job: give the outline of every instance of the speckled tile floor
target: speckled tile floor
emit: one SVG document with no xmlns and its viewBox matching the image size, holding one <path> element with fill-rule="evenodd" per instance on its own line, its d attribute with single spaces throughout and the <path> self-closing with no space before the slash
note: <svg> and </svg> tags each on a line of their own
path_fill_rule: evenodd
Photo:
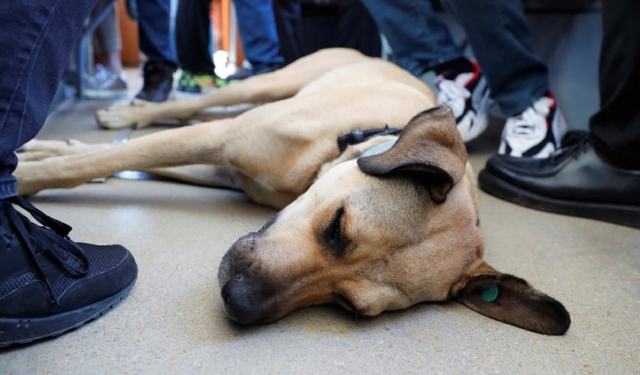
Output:
<svg viewBox="0 0 640 375">
<path fill-rule="evenodd" d="M 0 352 L 0 374 L 312 374 L 317 373 L 414 374 L 640 374 L 640 231 L 604 223 L 535 212 L 480 194 L 482 228 L 486 238 L 486 259 L 499 270 L 523 276 L 538 288 L 561 300 L 572 314 L 573 325 L 563 338 L 538 335 L 485 318 L 456 303 L 422 304 L 400 312 L 384 314 L 372 319 L 358 319 L 336 307 L 328 306 L 303 309 L 273 325 L 245 328 L 235 326 L 225 319 L 216 279 L 218 263 L 231 242 L 248 231 L 258 229 L 274 211 L 254 205 L 240 193 L 164 182 L 109 179 L 107 183 L 85 185 L 72 190 L 51 190 L 31 199 L 40 209 L 72 225 L 75 240 L 99 243 L 120 243 L 132 250 L 140 269 L 138 281 L 130 297 L 104 317 L 59 338 Z M 93 119 L 93 111 L 109 103 L 88 101 L 74 104 L 53 117 L 40 135 L 42 139 L 76 138 L 88 142 L 110 142 L 119 133 L 99 130 Z M 480 170 L 495 138 L 470 146 L 475 169 Z M 135 136 L 156 129 L 135 132 Z"/>
</svg>

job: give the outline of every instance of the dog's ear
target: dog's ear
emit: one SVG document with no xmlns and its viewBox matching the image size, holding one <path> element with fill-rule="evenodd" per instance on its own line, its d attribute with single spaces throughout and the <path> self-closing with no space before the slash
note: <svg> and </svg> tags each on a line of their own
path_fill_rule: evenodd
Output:
<svg viewBox="0 0 640 375">
<path fill-rule="evenodd" d="M 560 302 L 530 286 L 526 281 L 517 277 L 496 271 L 484 262 L 474 269 L 471 274 L 466 276 L 452 288 L 451 294 L 467 307 L 493 319 L 525 329 L 533 332 L 550 335 L 562 335 L 567 331 L 571 323 L 570 316 L 568 312 Z"/>
<path fill-rule="evenodd" d="M 418 177 L 424 178 L 429 187 L 430 195 L 435 202 L 442 203 L 453 186 L 461 180 L 465 173 L 465 165 L 467 161 L 467 153 L 462 139 L 456 125 L 455 118 L 449 108 L 445 106 L 439 106 L 423 112 L 414 117 L 404 129 L 396 144 L 389 150 L 380 154 L 363 157 L 358 160 L 359 167 L 365 173 L 378 176 L 385 176 L 399 172 L 415 172 Z"/>
</svg>

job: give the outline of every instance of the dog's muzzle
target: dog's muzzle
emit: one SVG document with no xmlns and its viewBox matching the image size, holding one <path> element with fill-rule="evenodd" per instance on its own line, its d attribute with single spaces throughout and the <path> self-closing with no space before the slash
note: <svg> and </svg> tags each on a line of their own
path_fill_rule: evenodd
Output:
<svg viewBox="0 0 640 375">
<path fill-rule="evenodd" d="M 255 235 L 248 235 L 238 240 L 226 253 L 220 266 L 218 277 L 225 309 L 228 318 L 241 324 L 256 324 L 267 323 L 274 315 L 274 308 L 269 301 L 275 292 L 268 281 L 259 274 L 258 267 L 254 265 L 251 259 L 254 251 L 255 241 Z"/>
</svg>

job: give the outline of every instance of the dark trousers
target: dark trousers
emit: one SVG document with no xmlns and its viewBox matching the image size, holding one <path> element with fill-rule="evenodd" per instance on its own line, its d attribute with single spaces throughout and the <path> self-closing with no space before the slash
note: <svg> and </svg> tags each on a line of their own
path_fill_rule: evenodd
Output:
<svg viewBox="0 0 640 375">
<path fill-rule="evenodd" d="M 234 0 L 236 15 L 246 58 L 253 65 L 253 74 L 258 74 L 273 70 L 283 65 L 285 60 L 279 55 L 279 43 L 271 0 Z M 191 73 L 200 74 L 213 74 L 214 66 L 211 55 L 211 41 L 210 0 L 179 0 L 176 20 L 176 47 L 180 66 Z"/>
<path fill-rule="evenodd" d="M 153 62 L 161 62 L 174 68 L 178 65 L 172 43 L 172 37 L 170 23 L 170 0 L 137 0 L 139 32 L 139 42 L 141 51 Z"/>
<path fill-rule="evenodd" d="M 640 169 L 640 23 L 637 18 L 640 13 L 640 0 L 605 0 L 603 4 L 603 39 L 600 60 L 599 81 L 601 109 L 591 118 L 590 128 L 596 149 L 608 159 L 619 165 Z"/>
<path fill-rule="evenodd" d="M 178 4 L 175 33 L 176 41 L 176 48 L 180 67 L 188 72 L 196 74 L 213 74 L 215 67 L 212 60 L 211 53 L 211 32 L 210 9 L 211 0 L 180 0 Z"/>
<path fill-rule="evenodd" d="M 378 30 L 373 19 L 359 0 L 332 0 L 329 5 L 321 1 L 317 2 L 294 0 L 273 0 L 273 5 L 280 43 L 280 51 L 287 64 L 324 48 L 340 47 L 355 49 L 367 55 L 379 57 L 381 50 L 381 44 Z"/>
<path fill-rule="evenodd" d="M 83 24 L 98 0 L 2 0 L 0 7 L 0 172 L 0 199 L 16 195 L 17 191 L 15 179 L 12 174 L 17 165 L 17 158 L 13 152 L 35 136 L 41 128 L 45 120 L 62 74 Z"/>
<path fill-rule="evenodd" d="M 273 0 L 273 6 L 279 41 L 280 41 L 280 54 L 284 59 L 286 64 L 290 64 L 304 55 L 301 38 L 302 32 L 302 10 L 299 0 Z"/>
</svg>

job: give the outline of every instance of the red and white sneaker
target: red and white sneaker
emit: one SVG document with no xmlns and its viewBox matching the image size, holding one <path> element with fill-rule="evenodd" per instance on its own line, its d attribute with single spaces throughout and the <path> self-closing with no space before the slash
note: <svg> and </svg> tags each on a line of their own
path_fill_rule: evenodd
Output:
<svg viewBox="0 0 640 375">
<path fill-rule="evenodd" d="M 473 72 L 460 73 L 452 77 L 450 74 L 445 73 L 436 77 L 435 84 L 440 90 L 437 96 L 437 103 L 446 105 L 451 108 L 456 119 L 457 126 L 465 143 L 477 137 L 485 131 L 488 125 L 488 108 L 491 102 L 490 97 L 490 91 L 479 66 L 475 61 L 470 61 L 474 68 Z"/>
<path fill-rule="evenodd" d="M 567 126 L 565 117 L 557 106 L 557 102 L 553 94 L 549 92 L 520 114 L 507 119 L 503 132 L 499 153 L 517 157 L 547 158 L 560 146 L 561 140 L 566 131 Z"/>
</svg>

